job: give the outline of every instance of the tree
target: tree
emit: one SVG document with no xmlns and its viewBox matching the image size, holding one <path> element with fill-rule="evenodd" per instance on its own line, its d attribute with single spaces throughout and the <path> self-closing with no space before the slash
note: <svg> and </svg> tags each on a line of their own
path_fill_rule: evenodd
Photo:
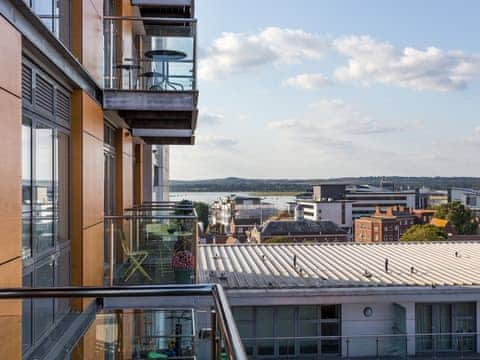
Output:
<svg viewBox="0 0 480 360">
<path fill-rule="evenodd" d="M 207 229 L 209 222 L 209 205 L 203 202 L 194 202 L 193 204 L 198 216 L 199 222 L 200 220 L 203 224 L 203 229 Z"/>
<path fill-rule="evenodd" d="M 402 236 L 400 240 L 403 241 L 442 241 L 448 238 L 447 234 L 439 228 L 430 224 L 425 225 L 414 225 L 409 228 Z"/>
<path fill-rule="evenodd" d="M 288 238 L 289 237 L 283 236 L 273 236 L 273 237 L 263 240 L 262 243 L 271 244 L 287 243 L 291 243 L 293 241 Z"/>
<path fill-rule="evenodd" d="M 478 223 L 474 214 L 465 206 L 461 203 L 457 201 L 441 205 L 436 208 L 435 217 L 446 220 L 453 224 L 455 228 L 459 235 L 469 235 L 477 233 Z"/>
</svg>

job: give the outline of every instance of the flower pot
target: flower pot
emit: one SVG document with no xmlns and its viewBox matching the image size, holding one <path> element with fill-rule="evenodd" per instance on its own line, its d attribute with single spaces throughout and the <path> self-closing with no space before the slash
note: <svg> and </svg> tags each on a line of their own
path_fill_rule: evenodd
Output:
<svg viewBox="0 0 480 360">
<path fill-rule="evenodd" d="M 191 269 L 177 269 L 179 270 L 174 270 L 175 280 L 176 284 L 189 284 L 193 283 L 193 270 Z"/>
</svg>

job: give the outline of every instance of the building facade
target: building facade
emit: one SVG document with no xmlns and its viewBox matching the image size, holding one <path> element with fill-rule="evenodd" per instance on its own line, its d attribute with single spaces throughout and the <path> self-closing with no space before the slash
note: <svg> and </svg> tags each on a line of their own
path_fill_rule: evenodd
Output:
<svg viewBox="0 0 480 360">
<path fill-rule="evenodd" d="M 154 176 L 151 145 L 193 144 L 197 118 L 196 61 L 196 30 L 193 1 L 44 0 L 0 0 L 0 30 L 2 34 L 0 58 L 0 110 L 2 114 L 4 149 L 7 154 L 0 163 L 0 193 L 5 209 L 0 228 L 2 239 L 0 262 L 0 287 L 17 287 L 104 286 L 108 228 L 106 217 L 125 215 L 129 209 L 152 198 L 152 188 L 144 178 Z M 1 341 L 4 358 L 41 358 L 39 351 L 49 350 L 44 344 L 70 313 L 84 309 L 93 303 L 87 299 L 75 302 L 49 298 L 1 303 L 2 325 Z M 168 162 L 159 165 L 165 182 L 160 184 L 163 199 L 168 183 Z M 93 346 L 79 349 L 76 358 L 92 358 L 88 352 Z"/>
<path fill-rule="evenodd" d="M 390 207 L 384 212 L 378 207 L 374 215 L 367 217 L 362 217 L 355 220 L 355 235 L 354 240 L 357 242 L 395 242 L 399 241 L 404 233 L 417 222 L 418 218 L 408 209 L 396 207 Z"/>
<path fill-rule="evenodd" d="M 480 312 L 479 291 L 476 285 L 479 242 L 434 242 L 430 243 L 326 244 L 274 244 L 208 245 L 200 247 L 200 279 L 204 282 L 218 282 L 225 287 L 247 353 L 250 359 L 295 358 L 300 359 L 323 358 L 344 358 L 357 359 L 396 358 L 424 359 L 439 358 L 480 358 Z M 461 277 L 462 286 L 457 283 Z M 451 256 L 456 252 L 460 257 Z"/>
</svg>

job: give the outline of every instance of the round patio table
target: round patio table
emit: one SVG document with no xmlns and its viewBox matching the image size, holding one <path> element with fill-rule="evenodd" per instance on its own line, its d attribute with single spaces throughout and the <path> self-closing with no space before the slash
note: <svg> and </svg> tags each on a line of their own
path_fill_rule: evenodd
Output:
<svg viewBox="0 0 480 360">
<path fill-rule="evenodd" d="M 158 49 L 154 50 L 149 50 L 144 53 L 145 58 L 155 63 L 157 62 L 161 63 L 161 80 L 159 84 L 154 83 L 151 89 L 154 89 L 159 86 L 162 90 L 168 90 L 168 88 L 175 90 L 184 90 L 183 85 L 178 83 L 172 82 L 169 79 L 169 64 L 172 62 L 177 62 L 182 60 L 186 58 L 187 54 L 181 51 L 164 49 Z"/>
</svg>

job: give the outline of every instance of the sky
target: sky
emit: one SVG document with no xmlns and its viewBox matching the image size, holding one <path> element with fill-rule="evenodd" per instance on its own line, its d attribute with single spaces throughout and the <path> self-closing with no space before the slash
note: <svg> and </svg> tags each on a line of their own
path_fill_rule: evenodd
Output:
<svg viewBox="0 0 480 360">
<path fill-rule="evenodd" d="M 171 146 L 170 175 L 171 179 L 201 179 L 229 177 L 262 178 L 327 178 L 349 176 L 480 176 L 480 44 L 478 40 L 480 0 L 412 0 L 330 0 L 196 0 L 196 15 L 198 22 L 198 59 L 199 116 L 195 146 Z"/>
</svg>

